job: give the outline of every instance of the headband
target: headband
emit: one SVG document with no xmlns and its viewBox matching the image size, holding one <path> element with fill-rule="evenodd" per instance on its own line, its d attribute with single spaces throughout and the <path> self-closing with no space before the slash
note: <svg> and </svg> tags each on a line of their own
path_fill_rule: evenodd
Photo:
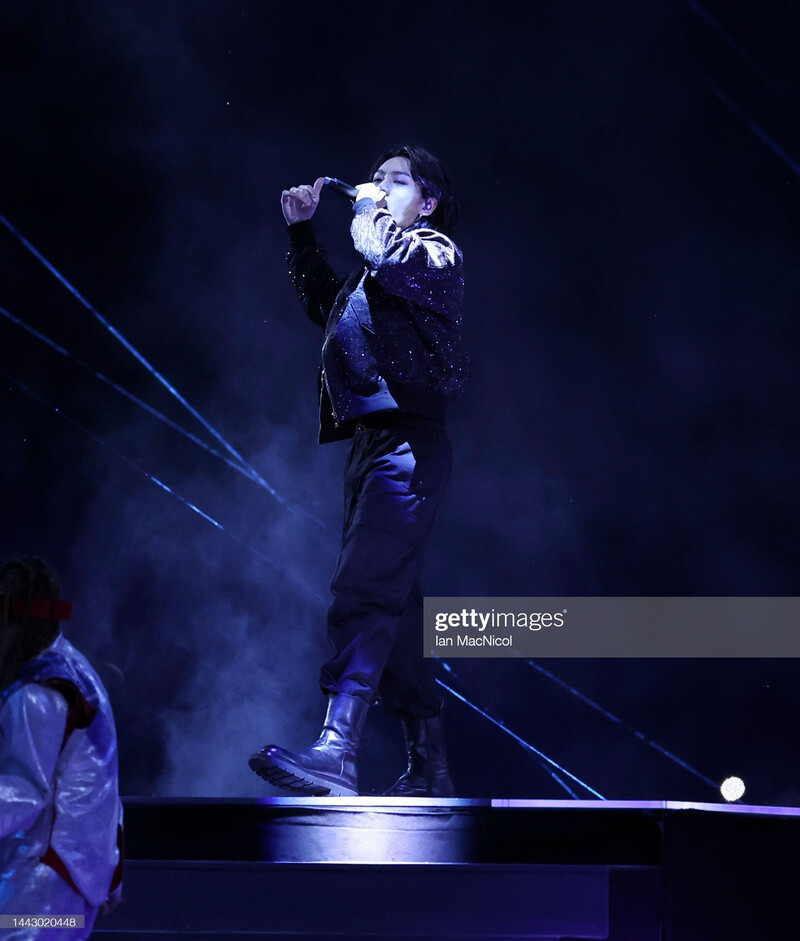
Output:
<svg viewBox="0 0 800 941">
<path fill-rule="evenodd" d="M 73 604 L 65 601 L 49 599 L 35 599 L 28 601 L 18 598 L 10 598 L 10 615 L 15 618 L 25 617 L 38 620 L 70 620 L 72 612 Z M 0 594 L 0 602 L 4 601 L 4 596 Z"/>
</svg>

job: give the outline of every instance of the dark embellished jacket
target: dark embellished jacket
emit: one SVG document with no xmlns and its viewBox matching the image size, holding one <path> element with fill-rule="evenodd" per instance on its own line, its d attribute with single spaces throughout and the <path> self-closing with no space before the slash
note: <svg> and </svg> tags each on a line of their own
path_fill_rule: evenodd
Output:
<svg viewBox="0 0 800 941">
<path fill-rule="evenodd" d="M 325 328 L 320 381 L 320 443 L 352 436 L 356 420 L 376 411 L 401 410 L 444 422 L 447 403 L 461 394 L 469 362 L 461 341 L 463 286 L 463 261 L 458 247 L 446 236 L 420 222 L 401 230 L 388 211 L 378 208 L 372 199 L 361 199 L 355 204 L 351 233 L 355 248 L 366 261 L 346 279 L 339 279 L 328 264 L 325 249 L 317 243 L 310 220 L 289 226 L 289 267 L 295 289 L 311 320 Z"/>
</svg>

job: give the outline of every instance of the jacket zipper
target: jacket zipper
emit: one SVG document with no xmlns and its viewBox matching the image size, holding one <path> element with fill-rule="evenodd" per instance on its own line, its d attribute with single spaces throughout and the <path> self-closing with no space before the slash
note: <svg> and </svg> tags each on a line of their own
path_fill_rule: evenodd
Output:
<svg viewBox="0 0 800 941">
<path fill-rule="evenodd" d="M 330 406 L 335 428 L 338 428 L 340 423 L 338 417 L 328 383 L 326 372 L 323 365 L 321 368 L 321 380 L 325 387 L 328 401 Z M 320 416 L 320 433 L 322 430 L 322 420 Z"/>
</svg>

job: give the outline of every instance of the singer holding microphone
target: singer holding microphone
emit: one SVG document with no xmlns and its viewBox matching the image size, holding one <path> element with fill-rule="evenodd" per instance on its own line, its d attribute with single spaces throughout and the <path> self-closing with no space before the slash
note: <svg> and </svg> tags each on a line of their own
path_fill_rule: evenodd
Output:
<svg viewBox="0 0 800 941">
<path fill-rule="evenodd" d="M 445 427 L 447 405 L 462 392 L 468 364 L 461 337 L 463 278 L 462 254 L 450 237 L 458 215 L 453 186 L 439 160 L 418 146 L 401 146 L 378 157 L 368 182 L 352 188 L 328 177 L 283 191 L 282 206 L 290 242 L 288 261 L 294 287 L 310 319 L 324 330 L 320 379 L 320 443 L 353 438 L 345 473 L 345 514 L 342 544 L 331 587 L 334 599 L 328 614 L 328 637 L 333 654 L 321 669 L 320 686 L 327 699 L 327 712 L 319 739 L 303 751 L 293 752 L 272 744 L 250 758 L 250 767 L 265 780 L 298 794 L 353 796 L 358 794 L 356 754 L 369 706 L 378 701 L 403 723 L 408 766 L 386 795 L 448 797 L 454 794 L 445 751 L 441 710 L 431 660 L 423 658 L 421 561 L 450 472 L 452 455 Z M 343 280 L 328 265 L 325 249 L 315 240 L 312 222 L 326 180 L 354 199 L 351 238 L 364 263 Z"/>
</svg>

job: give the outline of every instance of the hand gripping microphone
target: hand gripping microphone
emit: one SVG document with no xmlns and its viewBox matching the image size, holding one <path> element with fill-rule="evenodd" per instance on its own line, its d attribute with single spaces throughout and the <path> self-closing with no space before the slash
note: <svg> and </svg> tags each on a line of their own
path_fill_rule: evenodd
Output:
<svg viewBox="0 0 800 941">
<path fill-rule="evenodd" d="M 356 199 L 357 192 L 356 188 L 348 184 L 337 178 L 325 176 L 324 178 L 324 185 L 330 188 L 336 192 L 348 198 L 352 201 Z"/>
</svg>

